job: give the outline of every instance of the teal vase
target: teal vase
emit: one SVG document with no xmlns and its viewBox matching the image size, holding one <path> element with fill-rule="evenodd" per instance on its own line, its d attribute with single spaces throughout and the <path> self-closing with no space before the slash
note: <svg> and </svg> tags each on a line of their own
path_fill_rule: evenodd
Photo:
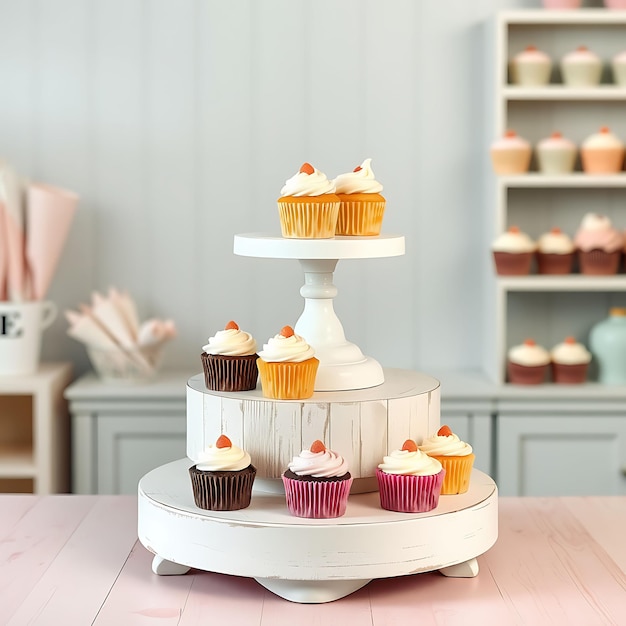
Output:
<svg viewBox="0 0 626 626">
<path fill-rule="evenodd" d="M 590 349 L 598 364 L 598 382 L 609 385 L 626 385 L 626 308 L 610 308 L 609 317 L 593 326 L 590 333 L 589 341 Z"/>
</svg>

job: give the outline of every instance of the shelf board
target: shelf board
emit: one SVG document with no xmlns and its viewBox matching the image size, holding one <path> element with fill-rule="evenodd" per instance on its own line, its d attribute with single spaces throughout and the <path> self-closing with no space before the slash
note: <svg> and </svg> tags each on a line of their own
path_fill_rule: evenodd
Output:
<svg viewBox="0 0 626 626">
<path fill-rule="evenodd" d="M 33 452 L 31 447 L 27 445 L 12 445 L 4 444 L 0 446 L 0 478 L 34 478 L 36 474 L 36 470 L 33 457 Z"/>
<path fill-rule="evenodd" d="M 572 187 L 581 188 L 585 187 L 590 188 L 606 188 L 610 187 L 615 188 L 626 188 L 626 172 L 614 174 L 598 175 L 587 174 L 582 172 L 575 172 L 570 174 L 560 175 L 547 175 L 536 172 L 531 172 L 523 174 L 508 176 L 499 176 L 498 181 L 500 185 L 506 188 L 568 188 Z"/>
<path fill-rule="evenodd" d="M 499 13 L 499 18 L 503 24 L 512 25 L 585 25 L 594 26 L 598 25 L 619 26 L 626 25 L 626 10 L 614 10 L 603 8 L 583 8 L 574 10 L 552 10 L 540 9 L 504 11 Z"/>
<path fill-rule="evenodd" d="M 497 283 L 499 288 L 506 292 L 535 291 L 626 291 L 626 275 L 598 276 L 572 274 L 570 275 L 541 275 L 519 276 L 497 276 Z"/>
<path fill-rule="evenodd" d="M 626 88 L 612 84 L 600 85 L 595 87 L 583 88 L 576 88 L 561 84 L 556 84 L 533 88 L 513 85 L 502 88 L 502 96 L 509 101 L 530 101 L 534 100 L 541 101 L 578 101 L 582 100 L 587 101 L 596 101 L 600 102 L 609 101 L 621 101 L 626 100 Z"/>
</svg>

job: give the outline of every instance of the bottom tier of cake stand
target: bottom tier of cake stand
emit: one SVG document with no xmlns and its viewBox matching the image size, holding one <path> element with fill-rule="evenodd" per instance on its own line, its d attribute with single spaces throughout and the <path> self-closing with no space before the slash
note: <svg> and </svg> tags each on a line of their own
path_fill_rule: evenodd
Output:
<svg viewBox="0 0 626 626">
<path fill-rule="evenodd" d="M 321 520 L 304 519 L 291 516 L 286 507 L 284 495 L 253 489 L 251 506 L 239 511 L 215 512 L 199 509 L 194 502 L 188 470 L 192 464 L 189 459 L 182 459 L 157 468 L 144 476 L 139 483 L 138 534 L 141 543 L 154 554 L 152 569 L 158 575 L 184 574 L 191 568 L 252 578 L 282 598 L 299 603 L 322 603 L 338 599 L 355 591 L 374 579 L 414 574 L 438 570 L 447 576 L 470 577 L 478 574 L 476 557 L 487 551 L 497 540 L 497 488 L 492 478 L 477 470 L 473 471 L 469 490 L 465 495 L 441 496 L 436 510 L 419 514 L 396 513 L 380 509 L 378 492 L 350 495 L 346 514 L 340 518 Z"/>
</svg>

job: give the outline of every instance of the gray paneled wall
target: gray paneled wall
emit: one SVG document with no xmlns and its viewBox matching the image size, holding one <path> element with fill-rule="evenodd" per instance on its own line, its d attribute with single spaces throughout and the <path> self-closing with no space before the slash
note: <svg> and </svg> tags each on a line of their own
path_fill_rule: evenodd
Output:
<svg viewBox="0 0 626 626">
<path fill-rule="evenodd" d="M 262 342 L 286 324 L 294 324 L 301 311 L 302 276 L 298 262 L 241 258 L 231 254 L 235 232 L 279 232 L 275 200 L 284 181 L 308 160 L 332 178 L 370 156 L 388 202 L 383 231 L 406 235 L 407 253 L 403 258 L 340 262 L 335 277 L 340 292 L 335 304 L 348 338 L 385 365 L 420 369 L 479 366 L 482 342 L 482 275 L 486 251 L 483 177 L 491 125 L 485 113 L 493 84 L 487 71 L 485 22 L 496 10 L 541 3 L 498 0 L 354 0 L 305 2 L 298 0 L 0 0 L 0 154 L 26 176 L 73 189 L 81 195 L 80 208 L 49 296 L 64 310 L 88 299 L 92 290 L 114 285 L 132 292 L 143 316 L 172 317 L 181 333 L 167 351 L 167 365 L 200 369 L 199 351 L 207 337 L 233 317 Z M 44 336 L 44 359 L 72 359 L 79 373 L 89 366 L 82 346 L 65 336 L 66 321 L 61 317 Z"/>
</svg>

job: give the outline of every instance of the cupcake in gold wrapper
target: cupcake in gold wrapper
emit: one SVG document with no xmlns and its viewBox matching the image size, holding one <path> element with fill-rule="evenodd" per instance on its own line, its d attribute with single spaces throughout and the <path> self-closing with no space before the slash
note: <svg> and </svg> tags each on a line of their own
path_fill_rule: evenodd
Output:
<svg viewBox="0 0 626 626">
<path fill-rule="evenodd" d="M 278 209 L 282 236 L 286 238 L 301 238 L 305 239 L 328 238 L 334 238 L 340 203 L 335 191 L 335 186 L 324 174 L 308 163 L 304 163 L 296 174 L 287 180 L 281 191 L 281 195 L 278 199 Z"/>
<path fill-rule="evenodd" d="M 451 495 L 464 493 L 468 491 L 475 456 L 470 445 L 462 441 L 447 425 L 443 425 L 434 436 L 425 439 L 419 449 L 440 462 L 445 471 L 445 475 L 441 491 L 441 495 Z"/>
<path fill-rule="evenodd" d="M 278 334 L 271 338 L 260 353 L 257 362 L 262 388 L 263 395 L 267 398 L 289 400 L 305 399 L 312 396 L 314 392 L 314 387 L 319 361 L 314 355 L 314 350 L 302 337 L 294 333 L 292 327 L 286 326 Z"/>
</svg>

